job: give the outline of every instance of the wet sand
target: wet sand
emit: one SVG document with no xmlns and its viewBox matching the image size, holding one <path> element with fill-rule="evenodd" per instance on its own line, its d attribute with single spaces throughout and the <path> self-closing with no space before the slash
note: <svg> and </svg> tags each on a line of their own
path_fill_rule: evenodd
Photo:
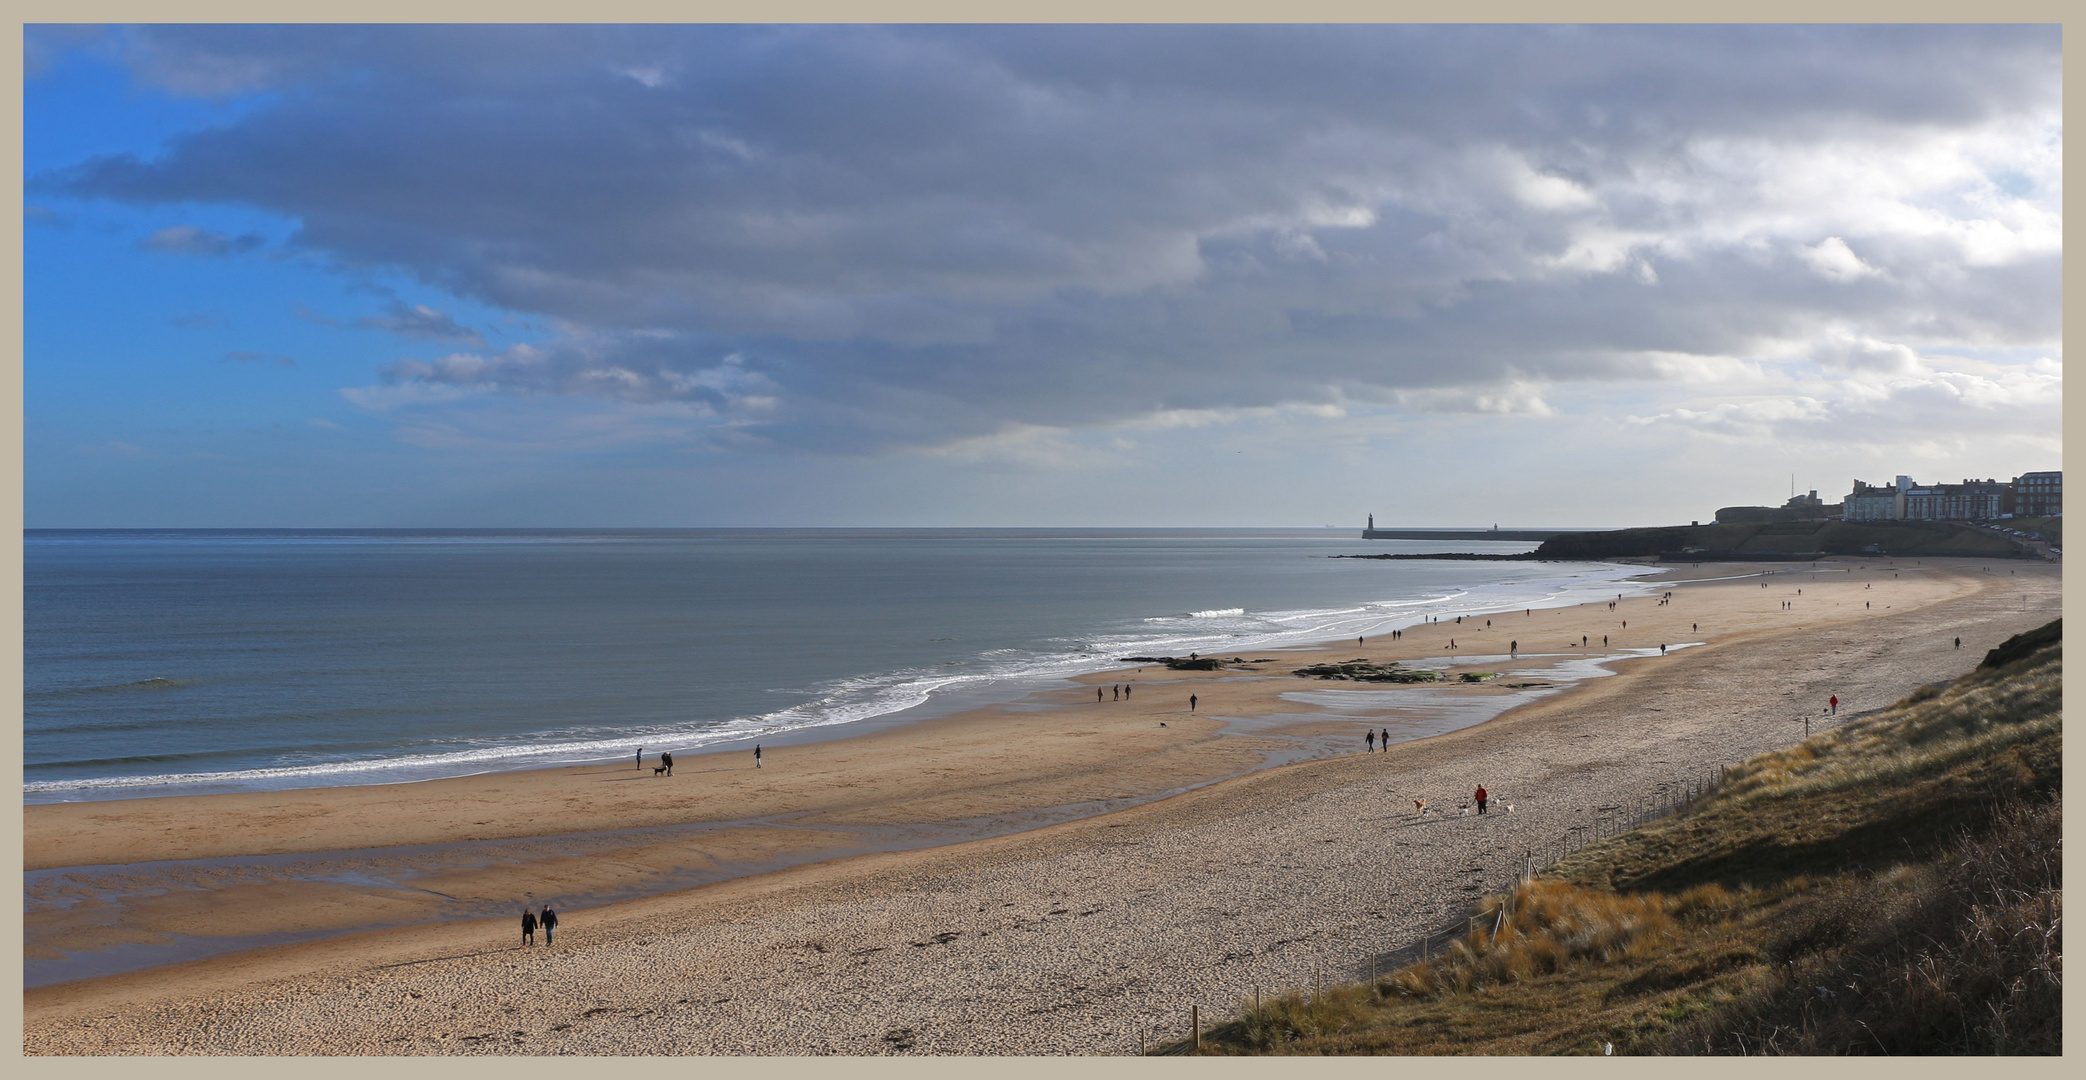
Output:
<svg viewBox="0 0 2086 1080">
<path fill-rule="evenodd" d="M 1287 920 L 1288 890 L 1255 885 L 1238 903 L 1181 907 L 1264 850 L 1246 822 L 1280 835 L 1372 820 L 1385 838 L 1418 826 L 1451 862 L 1470 819 L 1407 821 L 1414 792 L 1441 806 L 1482 778 L 1516 814 L 1485 819 L 1491 853 L 1561 831 L 1571 807 L 1689 760 L 1789 742 L 1797 718 L 1837 691 L 1848 711 L 1871 707 L 1971 665 L 1998 639 L 2051 617 L 2059 584 L 2054 566 L 1928 565 L 1825 563 L 1815 576 L 1805 566 L 1680 568 L 1669 577 L 1731 579 L 1676 586 L 1670 607 L 1651 599 L 1506 615 L 1407 630 L 1404 638 L 1269 654 L 1258 672 L 1111 671 L 1086 681 L 1135 685 L 1131 701 L 1092 701 L 1090 687 L 836 742 L 776 749 L 757 772 L 746 755 L 686 757 L 670 779 L 620 766 L 500 774 L 424 784 L 28 807 L 26 849 L 31 870 L 113 864 L 103 875 L 47 873 L 49 896 L 31 895 L 30 946 L 92 952 L 179 935 L 293 934 L 380 922 L 412 923 L 549 898 L 567 915 L 556 956 L 506 949 L 510 918 L 409 926 L 30 991 L 31 1052 L 174 1052 L 181 1049 L 308 1052 L 651 1052 L 981 1051 L 1116 1052 L 1093 1024 L 1126 1033 L 1161 1000 L 1125 982 L 1080 1008 L 1080 1024 L 1031 1023 L 966 1040 L 948 993 L 1062 995 L 1057 983 L 1083 971 L 1089 997 L 1107 969 L 1194 924 L 1225 940 L 1241 925 Z M 639 985 L 647 1009 L 697 1009 L 688 987 L 740 979 L 764 988 L 713 1006 L 738 1018 L 721 1028 L 692 1014 L 667 1044 L 622 1039 L 610 1023 L 544 1021 L 464 1042 L 465 1031 L 417 1031 L 408 1014 L 347 1004 L 424 978 L 457 989 L 524 968 L 555 983 L 557 1001 L 621 999 Z M 1702 641 L 1698 648 L 1614 664 L 1622 673 L 1537 701 L 1483 725 L 1369 754 L 1349 753 L 1209 784 L 1260 767 L 1273 754 L 1360 748 L 1360 728 L 1402 721 L 1383 701 L 1405 690 L 1481 704 L 1597 648 L 1602 632 L 1615 650 Z M 1308 661 L 1358 658 L 1429 661 L 1510 674 L 1482 687 L 1368 687 L 1349 705 L 1336 704 L 1354 684 L 1295 679 L 1288 670 Z M 1397 904 L 1364 904 L 1380 943 L 1408 942 L 1465 893 L 1428 887 Z M 883 968 L 970 939 L 997 941 L 999 969 Z M 196 1018 L 249 1007 L 259 993 L 301 1024 L 200 1031 Z M 1667 715 L 1658 687 L 1695 677 L 1736 690 Z M 1157 987 L 1208 947 L 1175 941 L 1185 951 L 1122 978 Z M 1034 956 L 992 930 L 1001 916 L 1059 943 Z M 834 854 L 946 842 L 968 829 L 1012 834 L 928 850 L 833 859 Z M 763 1036 L 764 1011 L 810 994 L 823 1003 Z M 779 867 L 808 864 L 608 906 L 588 902 Z M 922 920 L 952 924 L 915 941 L 835 948 L 834 941 L 878 942 Z M 1061 913 L 1025 909 L 1078 881 L 1088 900 Z M 846 1008 L 833 1004 L 811 969 L 864 987 Z M 1128 809 L 1035 829 L 1057 807 L 1088 814 L 1144 800 Z M 1350 887 L 1327 884 L 1292 898 L 1307 910 Z M 664 970 L 641 964 L 653 938 L 674 944 Z M 117 1005 L 146 1010 L 114 1028 L 90 1020 Z M 1614 753 L 1617 738 L 1659 748 L 1654 756 Z M 442 1022 L 484 1013 L 466 994 Z M 221 865 L 138 866 L 144 860 L 225 860 Z M 1440 723 L 1434 700 L 1401 719 Z M 1256 972 L 1289 949 L 1254 948 Z M 255 854 L 301 869 L 253 870 Z M 888 1040 L 906 1016 L 928 1027 Z M 1301 940 L 1345 940 L 1322 925 Z M 1363 843 L 1376 859 L 1404 848 Z M 1962 633 L 1961 653 L 1932 643 Z"/>
</svg>

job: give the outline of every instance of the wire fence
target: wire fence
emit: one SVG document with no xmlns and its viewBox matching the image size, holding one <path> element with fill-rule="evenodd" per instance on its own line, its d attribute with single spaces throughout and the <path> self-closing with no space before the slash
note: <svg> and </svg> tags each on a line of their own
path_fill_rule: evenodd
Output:
<svg viewBox="0 0 2086 1080">
<path fill-rule="evenodd" d="M 1651 790 L 1626 796 L 1610 804 L 1594 807 L 1592 820 L 1572 826 L 1556 838 L 1526 851 L 1523 877 L 1532 877 L 1540 870 L 1549 868 L 1588 844 L 1627 832 L 1660 818 L 1683 812 L 1718 789 L 1728 777 L 1730 765 L 1718 764 L 1697 768 L 1657 783 Z"/>
<path fill-rule="evenodd" d="M 1533 877 L 1537 871 L 1547 869 L 1588 844 L 1625 833 L 1658 819 L 1683 812 L 1719 789 L 1727 780 L 1737 762 L 1698 766 L 1657 784 L 1650 790 L 1628 795 L 1613 803 L 1594 808 L 1594 820 L 1570 827 L 1556 839 L 1527 851 L 1523 877 Z M 1869 712 L 1798 717 L 1789 722 L 1803 725 L 1802 739 L 1868 716 Z"/>
</svg>

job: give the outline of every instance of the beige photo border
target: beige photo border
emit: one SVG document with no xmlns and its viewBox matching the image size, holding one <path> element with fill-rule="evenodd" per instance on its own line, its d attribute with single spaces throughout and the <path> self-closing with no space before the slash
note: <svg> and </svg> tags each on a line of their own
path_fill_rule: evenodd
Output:
<svg viewBox="0 0 2086 1080">
<path fill-rule="evenodd" d="M 1628 0 L 1582 0 L 1549 4 L 1518 0 L 1472 0 L 1462 4 L 1325 0 L 1012 0 L 788 0 L 676 3 L 659 0 L 605 0 L 583 5 L 545 0 L 383 0 L 262 3 L 251 0 L 89 0 L 69 2 L 9 0 L 13 78 L 8 84 L 8 186 L 21 204 L 22 26 L 27 23 L 216 22 L 750 22 L 1021 23 L 1608 22 L 1780 22 L 2057 23 L 2081 7 L 2042 0 L 1883 3 L 1878 0 L 1787 0 L 1689 5 Z M 569 1080 L 576 1068 L 612 1068 L 625 1077 L 751 1077 L 797 1078 L 864 1077 L 1057 1077 L 1072 1071 L 1101 1076 L 1221 1077 L 1275 1075 L 1384 1078 L 1415 1067 L 1416 1062 L 1373 1059 L 767 1058 L 453 1058 L 284 1060 L 263 1058 L 21 1058 L 22 1001 L 14 994 L 3 1005 L 21 1075 L 136 1079 L 139 1071 L 180 1079 L 227 1076 L 273 1077 L 287 1067 L 313 1078 L 358 1078 L 369 1068 L 404 1069 L 403 1076 L 493 1075 L 539 1080 Z M 11 329 L 0 365 L 0 411 L 13 433 L 0 441 L 0 539 L 7 547 L 7 570 L 0 574 L 0 604 L 13 614 L 0 629 L 0 687 L 15 737 L 4 756 L 7 781 L 21 786 L 23 444 L 22 217 L 10 216 L 11 249 L 4 303 Z M 1832 1062 L 1777 1058 L 1772 1065 L 1740 1059 L 1689 1059 L 1689 1072 L 1756 1075 L 1764 1067 L 1780 1075 L 1939 1076 L 1965 1067 L 1950 1060 Z M 1548 1076 L 1665 1076 L 1671 1065 L 1658 1059 L 1433 1061 L 1436 1072 L 1476 1071 L 1485 1080 L 1532 1066 Z M 1992 1066 L 2029 1077 L 2065 1075 L 2062 1059 L 2010 1059 Z M 3 837 L 15 865 L 22 864 L 21 804 L 16 801 Z M 20 972 L 23 946 L 18 932 L 6 939 L 5 964 Z M 2079 310 L 2076 279 L 2066 281 L 2065 313 Z M 2067 1031 L 2078 1032 L 2081 1003 L 2066 1005 Z M 20 928 L 21 893 L 11 892 L 7 910 Z M 2086 423 L 2067 407 L 2065 435 Z"/>
</svg>

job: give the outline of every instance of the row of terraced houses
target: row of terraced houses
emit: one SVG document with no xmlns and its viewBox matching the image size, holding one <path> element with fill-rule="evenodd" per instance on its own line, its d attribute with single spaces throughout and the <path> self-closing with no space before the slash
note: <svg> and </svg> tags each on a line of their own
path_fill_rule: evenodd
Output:
<svg viewBox="0 0 2086 1080">
<path fill-rule="evenodd" d="M 2061 516 L 2061 471 L 2027 472 L 2009 482 L 1967 479 L 1958 484 L 1917 484 L 1909 476 L 1899 475 L 1890 486 L 1872 485 L 1855 479 L 1853 491 L 1842 502 L 1839 516 L 1849 521 L 1968 521 Z"/>
</svg>

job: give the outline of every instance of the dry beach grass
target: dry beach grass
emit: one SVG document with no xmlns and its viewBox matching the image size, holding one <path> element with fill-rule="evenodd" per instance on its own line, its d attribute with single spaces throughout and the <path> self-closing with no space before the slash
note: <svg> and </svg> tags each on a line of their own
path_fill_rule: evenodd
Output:
<svg viewBox="0 0 2086 1080">
<path fill-rule="evenodd" d="M 1465 931 L 1435 955 L 1367 982 L 1252 1003 L 1202 1044 L 1205 1053 L 1354 1054 L 1478 1053 L 1761 1054 L 2053 1054 L 2061 1051 L 2061 646 L 2053 641 L 2013 663 L 1980 669 L 1944 689 L 1926 688 L 1871 717 L 1740 764 L 1707 797 L 1678 813 L 1578 851 L 1547 874 L 1480 901 Z"/>
</svg>

